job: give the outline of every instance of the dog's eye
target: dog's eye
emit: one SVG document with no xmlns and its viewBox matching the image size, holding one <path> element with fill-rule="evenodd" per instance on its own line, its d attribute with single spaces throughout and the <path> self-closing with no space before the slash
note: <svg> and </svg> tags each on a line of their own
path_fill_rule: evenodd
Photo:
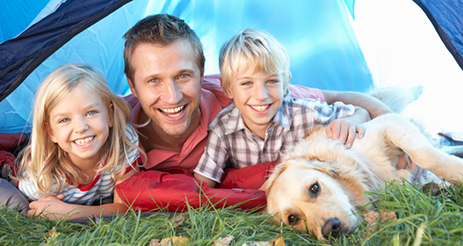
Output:
<svg viewBox="0 0 463 246">
<path fill-rule="evenodd" d="M 288 224 L 290 225 L 294 225 L 299 221 L 299 217 L 298 217 L 294 215 L 289 215 L 288 218 Z"/>
<path fill-rule="evenodd" d="M 313 186 L 310 187 L 310 191 L 313 196 L 316 197 L 318 195 L 320 188 L 320 186 L 318 182 L 315 183 L 311 185 Z"/>
</svg>

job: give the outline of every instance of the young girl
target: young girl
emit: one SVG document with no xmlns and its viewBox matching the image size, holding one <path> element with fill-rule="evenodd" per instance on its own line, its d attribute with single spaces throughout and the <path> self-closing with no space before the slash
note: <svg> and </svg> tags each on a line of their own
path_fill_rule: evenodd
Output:
<svg viewBox="0 0 463 246">
<path fill-rule="evenodd" d="M 29 215 L 38 214 L 44 210 L 44 215 L 54 218 L 72 215 L 71 218 L 86 216 L 97 214 L 124 212 L 127 208 L 121 201 L 117 193 L 114 194 L 114 203 L 100 206 L 91 206 L 94 202 L 112 195 L 116 184 L 133 175 L 141 163 L 140 153 L 144 154 L 138 146 L 138 136 L 133 127 L 127 124 L 130 116 L 130 111 L 126 103 L 119 97 L 113 94 L 99 73 L 86 65 L 73 64 L 60 67 L 46 78 L 38 90 L 34 107 L 32 132 L 30 145 L 21 153 L 21 160 L 17 180 L 17 187 L 31 201 Z"/>
</svg>

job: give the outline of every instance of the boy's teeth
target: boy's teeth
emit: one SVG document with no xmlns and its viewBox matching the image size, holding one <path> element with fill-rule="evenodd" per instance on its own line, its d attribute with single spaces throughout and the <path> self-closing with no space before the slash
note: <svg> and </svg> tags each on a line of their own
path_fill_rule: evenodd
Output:
<svg viewBox="0 0 463 246">
<path fill-rule="evenodd" d="M 94 137 L 88 137 L 84 139 L 81 139 L 75 140 L 75 143 L 79 145 L 83 145 L 87 144 L 92 141 Z"/>
<path fill-rule="evenodd" d="M 171 117 L 175 117 L 181 114 L 182 109 L 183 111 L 184 106 L 178 106 L 180 107 L 169 109 L 159 109 L 166 114 Z"/>
<path fill-rule="evenodd" d="M 250 106 L 253 108 L 258 111 L 265 111 L 269 106 L 270 105 L 266 105 L 264 106 Z"/>
</svg>

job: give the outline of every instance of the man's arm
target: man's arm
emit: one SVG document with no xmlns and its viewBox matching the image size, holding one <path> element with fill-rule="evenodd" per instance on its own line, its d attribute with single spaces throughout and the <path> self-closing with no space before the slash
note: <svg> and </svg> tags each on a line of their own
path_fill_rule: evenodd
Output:
<svg viewBox="0 0 463 246">
<path fill-rule="evenodd" d="M 347 92 L 322 90 L 325 97 L 325 101 L 329 104 L 331 104 L 337 101 L 340 101 L 346 104 L 350 104 L 364 108 L 368 111 L 372 119 L 384 114 L 394 112 L 390 108 L 383 103 L 377 99 L 368 95 L 363 93 L 357 92 L 345 91 Z"/>
</svg>

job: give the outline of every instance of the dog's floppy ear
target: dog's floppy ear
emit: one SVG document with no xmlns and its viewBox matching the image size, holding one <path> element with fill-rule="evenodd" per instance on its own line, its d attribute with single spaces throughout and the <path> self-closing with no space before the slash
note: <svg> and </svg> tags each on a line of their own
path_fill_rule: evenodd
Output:
<svg viewBox="0 0 463 246">
<path fill-rule="evenodd" d="M 286 162 L 278 164 L 275 168 L 273 172 L 270 176 L 267 182 L 268 182 L 268 186 L 266 190 L 266 194 L 268 195 L 272 187 L 274 182 L 281 174 L 282 173 L 294 162 L 292 161 L 286 161 Z"/>
</svg>

